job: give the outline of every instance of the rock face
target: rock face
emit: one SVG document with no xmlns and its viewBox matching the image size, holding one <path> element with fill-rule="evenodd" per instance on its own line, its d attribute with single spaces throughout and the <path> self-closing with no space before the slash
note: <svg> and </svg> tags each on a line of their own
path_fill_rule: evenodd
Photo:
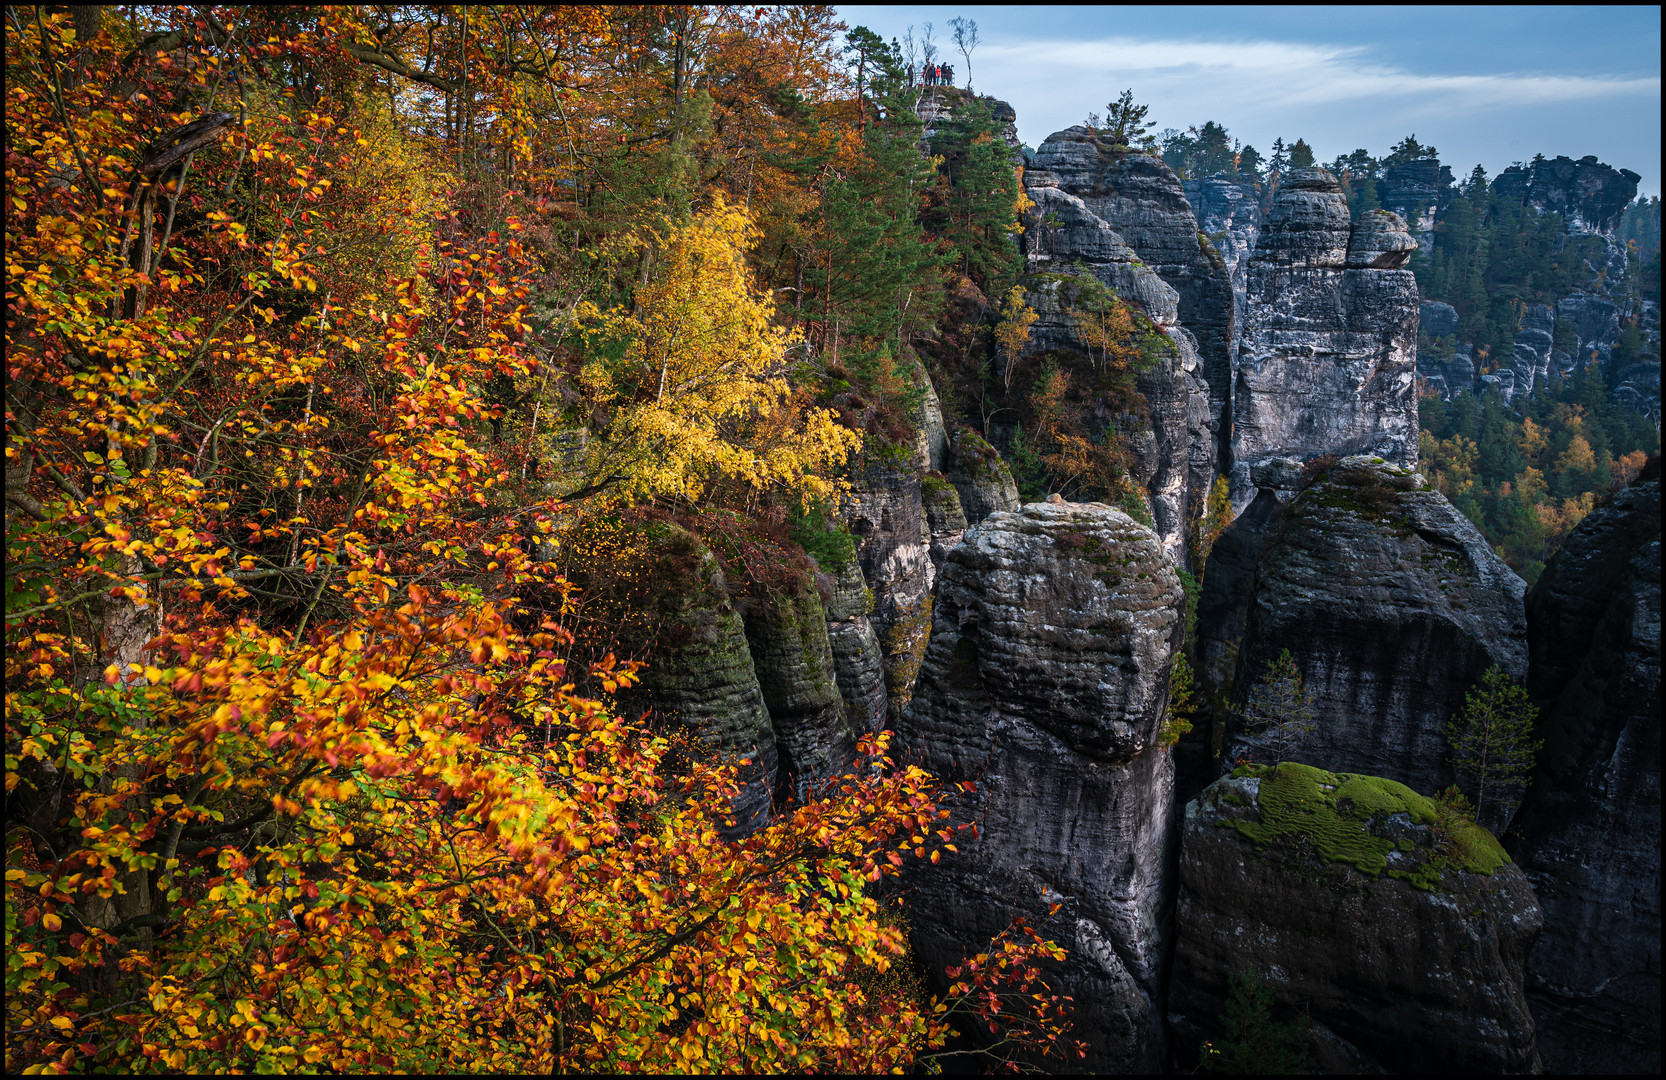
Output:
<svg viewBox="0 0 1666 1080">
<path fill-rule="evenodd" d="M 1165 943 L 1163 860 L 1169 831 L 1172 761 L 1155 745 L 1163 715 L 1182 590 L 1154 532 L 1101 504 L 1039 503 L 989 517 L 950 553 L 939 582 L 931 640 L 912 702 L 901 718 L 898 750 L 945 780 L 974 779 L 977 789 L 960 811 L 982 823 L 978 834 L 936 867 L 921 868 L 912 905 L 916 953 L 936 973 L 980 948 L 1021 912 L 1070 950 L 1056 979 L 1075 998 L 1076 1034 L 1093 1048 L 1083 1067 L 1091 1071 L 1154 1071 L 1165 1061 L 1159 999 Z"/>
<path fill-rule="evenodd" d="M 973 428 L 960 428 L 951 438 L 951 454 L 945 470 L 946 477 L 959 495 L 965 520 L 969 524 L 976 524 L 995 512 L 1017 510 L 1020 504 L 1017 488 L 1010 471 L 997 451 Z"/>
<path fill-rule="evenodd" d="M 1270 527 L 1261 550 L 1232 692 L 1239 701 L 1283 649 L 1290 649 L 1314 698 L 1316 730 L 1300 738 L 1287 758 L 1334 770 L 1386 777 L 1430 793 L 1453 783 L 1441 727 L 1462 705 L 1467 690 L 1494 663 L 1519 680 L 1527 673 L 1524 584 L 1497 556 L 1470 522 L 1417 474 L 1361 456 L 1343 459 L 1292 500 Z M 1262 760 L 1263 740 L 1229 725 L 1224 758 Z M 1209 605 L 1229 602 L 1216 590 L 1227 583 L 1206 587 Z"/>
<path fill-rule="evenodd" d="M 924 513 L 920 472 L 912 467 L 899 469 L 877 466 L 866 470 L 842 505 L 841 514 L 857 544 L 857 556 L 864 577 L 875 598 L 868 617 L 884 658 L 886 684 L 895 710 L 900 708 L 914 681 L 927 636 L 934 570 L 929 555 L 930 537 Z"/>
<path fill-rule="evenodd" d="M 1405 467 L 1415 466 L 1418 439 L 1415 384 L 1418 296 L 1415 278 L 1403 266 L 1413 246 L 1400 218 L 1388 212 L 1365 214 L 1354 229 L 1336 179 L 1320 168 L 1292 170 L 1277 194 L 1249 267 L 1246 315 L 1232 397 L 1233 412 L 1231 474 L 1234 509 L 1243 509 L 1255 495 L 1250 476 L 1255 464 L 1278 455 L 1304 459 L 1326 453 L 1371 453 Z"/>
<path fill-rule="evenodd" d="M 1563 375 L 1593 360 L 1606 366 L 1619 335 L 1620 327 L 1617 309 L 1614 303 L 1606 298 L 1581 292 L 1557 300 L 1555 316 L 1557 326 L 1572 330 L 1571 336 L 1576 342 L 1572 352 L 1555 355 L 1556 365 Z"/>
<path fill-rule="evenodd" d="M 1216 442 L 1214 413 L 1202 375 L 1205 365 L 1196 336 L 1180 322 L 1181 294 L 1148 266 L 1111 226 L 1091 209 L 1087 200 L 1060 188 L 1058 174 L 1036 168 L 1025 175 L 1033 206 L 1025 217 L 1031 305 L 1038 317 L 1030 338 L 1030 351 L 1084 351 L 1070 309 L 1071 277 L 1092 276 L 1131 303 L 1168 337 L 1175 347 L 1162 361 L 1138 373 L 1137 386 L 1149 408 L 1149 418 L 1100 416 L 1101 422 L 1136 428 L 1140 435 L 1131 441 L 1133 477 L 1149 492 L 1156 528 L 1171 556 L 1183 565 L 1188 556 L 1187 529 L 1200 510 L 1214 474 Z M 1054 139 L 1081 152 L 1092 144 L 1062 140 L 1063 132 L 1043 146 L 1054 146 Z M 1115 198 L 1100 201 L 1130 214 Z M 1190 280 L 1177 271 L 1176 280 Z"/>
<path fill-rule="evenodd" d="M 1577 161 L 1561 156 L 1551 159 L 1537 159 L 1529 166 L 1511 166 L 1493 180 L 1492 189 L 1498 197 L 1517 199 L 1542 211 L 1560 214 L 1573 232 L 1609 234 L 1617 226 L 1627 205 L 1635 198 L 1640 176 L 1628 169 L 1616 170 L 1588 154 Z"/>
<path fill-rule="evenodd" d="M 1523 987 L 1525 961 L 1542 921 L 1527 879 L 1486 831 L 1460 825 L 1462 852 L 1448 850 L 1439 840 L 1432 802 L 1393 781 L 1285 764 L 1274 779 L 1271 768 L 1249 768 L 1217 781 L 1187 806 L 1183 834 L 1170 1012 L 1177 1034 L 1213 1036 L 1232 973 L 1254 971 L 1278 1001 L 1308 1012 L 1318 1071 L 1482 1074 L 1538 1071 L 1533 1022 Z"/>
<path fill-rule="evenodd" d="M 1531 665 L 1528 687 L 1544 708 L 1538 733 L 1546 745 L 1512 837 L 1512 848 L 1545 907 L 1545 931 L 1529 960 L 1529 995 L 1538 1021 L 1546 1067 L 1557 1072 L 1660 1072 L 1660 718 L 1661 526 L 1658 458 L 1652 478 L 1634 484 L 1584 519 L 1550 561 L 1527 600 Z"/>
<path fill-rule="evenodd" d="M 779 760 L 776 781 L 778 790 L 791 790 L 800 800 L 822 783 L 841 774 L 853 759 L 854 743 L 835 673 L 825 608 L 811 581 L 803 581 L 799 589 L 767 605 L 758 604 L 744 618 L 745 631 L 759 685 L 774 731 Z"/>
<path fill-rule="evenodd" d="M 827 628 L 835 675 L 847 721 L 856 736 L 877 731 L 884 727 L 887 716 L 887 696 L 881 650 L 868 616 L 872 598 L 857 563 L 852 561 L 836 569 L 832 596 L 826 603 Z"/>
<path fill-rule="evenodd" d="M 1229 267 L 1220 254 L 1199 231 L 1199 222 L 1177 176 L 1167 164 L 1149 154 L 1112 152 L 1088 129 L 1079 125 L 1051 135 L 1036 151 L 1032 169 L 1026 172 L 1026 186 L 1054 186 L 1081 199 L 1091 213 L 1110 227 L 1178 294 L 1178 320 L 1194 335 L 1209 399 L 1212 430 L 1221 432 L 1231 383 L 1231 348 L 1234 337 L 1233 287 Z"/>
<path fill-rule="evenodd" d="M 956 108 L 978 99 L 988 104 L 996 123 L 1001 125 L 1000 135 L 1013 154 L 1015 164 L 1023 164 L 1021 144 L 1016 131 L 1016 112 L 1009 103 L 987 96 L 976 95 L 963 88 L 942 86 L 922 87 L 915 109 L 923 124 L 922 149 L 929 153 L 930 140 L 949 120 Z"/>
<path fill-rule="evenodd" d="M 1259 183 L 1226 176 L 1215 176 L 1200 180 L 1185 181 L 1183 185 L 1187 197 L 1193 208 L 1199 227 L 1226 264 L 1234 295 L 1234 318 L 1235 332 L 1231 350 L 1234 361 L 1243 322 L 1248 264 L 1258 241 L 1263 219 L 1261 204 L 1262 193 Z"/>
<path fill-rule="evenodd" d="M 1450 168 L 1441 164 L 1437 158 L 1425 158 L 1400 163 L 1387 168 L 1378 184 L 1378 195 L 1381 205 L 1404 219 L 1424 254 L 1432 253 L 1437 212 L 1445 208 L 1452 195 L 1453 175 Z"/>
<path fill-rule="evenodd" d="M 751 760 L 753 764 L 741 771 L 739 795 L 734 805 L 737 831 L 752 832 L 767 820 L 778 761 L 775 733 L 753 665 L 742 618 L 730 599 L 721 564 L 697 537 L 675 526 L 668 526 L 652 555 L 661 566 L 652 579 L 673 583 L 657 593 L 658 647 L 652 664 L 643 670 L 641 684 L 621 703 L 635 708 L 655 710 L 661 717 L 687 725 L 718 753 Z"/>
<path fill-rule="evenodd" d="M 939 474 L 928 474 L 922 480 L 922 497 L 930 541 L 929 553 L 934 569 L 940 571 L 949 551 L 960 542 L 968 525 L 960 496 L 953 484 Z"/>
</svg>

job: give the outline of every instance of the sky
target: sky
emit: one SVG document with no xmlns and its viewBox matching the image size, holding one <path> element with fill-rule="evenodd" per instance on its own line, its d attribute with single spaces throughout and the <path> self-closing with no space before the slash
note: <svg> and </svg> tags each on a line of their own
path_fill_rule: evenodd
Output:
<svg viewBox="0 0 1666 1080">
<path fill-rule="evenodd" d="M 918 41 L 928 21 L 934 26 L 941 62 L 953 63 L 957 85 L 967 85 L 966 64 L 953 45 L 949 20 L 959 15 L 976 21 L 981 42 L 970 55 L 972 87 L 1013 104 L 1021 141 L 1034 146 L 1130 89 L 1160 130 L 1216 122 L 1266 155 L 1276 137 L 1306 139 L 1321 163 L 1363 147 L 1379 158 L 1408 133 L 1433 146 L 1460 179 L 1478 162 L 1492 175 L 1536 155 L 1597 156 L 1602 162 L 1641 174 L 1640 194 L 1661 194 L 1661 11 L 1659 7 L 1310 7 L 1121 7 L 1101 6 L 967 7 L 839 5 L 843 20 L 898 40 L 911 25 Z"/>
</svg>

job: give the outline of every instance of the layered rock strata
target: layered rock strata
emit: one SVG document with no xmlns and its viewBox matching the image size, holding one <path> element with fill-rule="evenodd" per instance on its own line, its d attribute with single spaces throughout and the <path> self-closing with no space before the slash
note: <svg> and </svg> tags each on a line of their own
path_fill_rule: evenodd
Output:
<svg viewBox="0 0 1666 1080">
<path fill-rule="evenodd" d="M 755 602 L 743 622 L 757 680 L 774 729 L 778 758 L 776 789 L 791 792 L 801 800 L 828 780 L 842 774 L 853 758 L 854 738 L 844 710 L 829 638 L 828 615 L 813 583 L 805 579 L 797 589 L 766 604 Z"/>
<path fill-rule="evenodd" d="M 954 485 L 940 474 L 928 473 L 922 480 L 922 496 L 930 542 L 929 555 L 934 568 L 940 571 L 949 551 L 961 541 L 968 524 L 960 496 Z"/>
<path fill-rule="evenodd" d="M 1499 559 L 1473 524 L 1414 472 L 1357 455 L 1333 465 L 1282 509 L 1261 546 L 1232 688 L 1233 699 L 1242 701 L 1270 663 L 1288 648 L 1314 698 L 1315 730 L 1296 739 L 1286 759 L 1392 779 L 1429 793 L 1454 783 L 1441 726 L 1463 706 L 1466 693 L 1489 667 L 1496 664 L 1519 681 L 1527 671 L 1524 583 Z M 1227 732 L 1224 760 L 1270 760 L 1264 736 L 1242 730 L 1234 719 Z M 1229 607 L 1242 588 L 1242 566 L 1219 585 L 1207 580 L 1203 608 Z M 1291 482 L 1263 475 L 1268 489 Z"/>
<path fill-rule="evenodd" d="M 1025 175 L 1026 189 L 1053 186 L 1082 200 L 1088 210 L 1118 234 L 1158 276 L 1177 292 L 1177 319 L 1194 336 L 1208 398 L 1212 431 L 1222 433 L 1228 408 L 1234 328 L 1233 287 L 1229 265 L 1199 229 L 1198 219 L 1175 172 L 1159 158 L 1145 154 L 1112 151 L 1087 127 L 1077 126 L 1051 135 L 1036 151 L 1032 168 Z M 1216 446 L 1217 458 L 1227 447 Z"/>
<path fill-rule="evenodd" d="M 892 717 L 907 700 L 929 632 L 931 593 L 935 573 L 930 557 L 930 535 L 924 511 L 921 473 L 913 467 L 898 469 L 879 466 L 867 468 L 844 500 L 840 512 L 856 543 L 857 557 L 864 577 L 875 598 L 868 619 L 880 644 Z"/>
<path fill-rule="evenodd" d="M 1030 289 L 1029 301 L 1038 318 L 1031 330 L 1030 352 L 1062 350 L 1085 354 L 1073 310 L 1080 288 L 1070 280 L 1088 275 L 1130 303 L 1169 339 L 1173 348 L 1136 374 L 1136 383 L 1149 414 L 1135 417 L 1105 414 L 1096 420 L 1130 434 L 1131 475 L 1149 493 L 1156 528 L 1171 556 L 1182 566 L 1188 557 L 1187 528 L 1199 512 L 1215 471 L 1215 431 L 1197 338 L 1179 322 L 1180 294 L 1150 268 L 1108 223 L 1097 216 L 1084 199 L 1058 188 L 1055 174 L 1037 170 L 1025 176 L 1033 204 L 1025 217 Z"/>
<path fill-rule="evenodd" d="M 826 605 L 827 629 L 835 676 L 847 720 L 856 737 L 884 728 L 887 717 L 887 699 L 882 656 L 877 637 L 868 618 L 872 598 L 856 562 L 852 561 L 834 569 L 834 590 Z"/>
<path fill-rule="evenodd" d="M 1547 1069 L 1562 1072 L 1620 1073 L 1660 1071 L 1660 733 L 1661 513 L 1657 458 L 1652 478 L 1634 484 L 1584 519 L 1549 562 L 1527 600 L 1531 666 L 1528 687 L 1544 709 L 1537 734 L 1544 740 L 1539 768 L 1511 835 L 1511 845 L 1544 907 L 1545 930 L 1529 960 L 1529 987 Z"/>
<path fill-rule="evenodd" d="M 1251 972 L 1287 1007 L 1300 1007 L 1312 1023 L 1306 1034 L 1316 1071 L 1486 1074 L 1538 1071 L 1534 1024 L 1523 987 L 1525 961 L 1542 922 L 1532 888 L 1489 833 L 1470 825 L 1452 825 L 1448 840 L 1431 801 L 1392 781 L 1284 764 L 1275 778 L 1270 768 L 1247 768 L 1215 782 L 1185 809 L 1176 922 L 1176 954 L 1168 1008 L 1178 1036 L 1214 1037 L 1232 974 Z"/>
<path fill-rule="evenodd" d="M 1571 230 L 1577 232 L 1609 234 L 1618 225 L 1626 207 L 1636 195 L 1640 176 L 1628 169 L 1615 169 L 1600 162 L 1596 156 L 1588 155 L 1576 161 L 1564 156 L 1537 160 L 1528 166 L 1513 166 L 1502 171 L 1493 181 L 1492 190 L 1497 197 L 1517 200 L 1540 211 L 1560 214 Z"/>
<path fill-rule="evenodd" d="M 1327 453 L 1371 453 L 1401 466 L 1415 466 L 1417 453 L 1416 340 L 1419 305 L 1416 281 L 1404 265 L 1415 246 L 1399 216 L 1385 211 L 1369 212 L 1351 227 L 1346 202 L 1333 175 L 1321 169 L 1292 169 L 1275 197 L 1249 268 L 1245 319 L 1232 398 L 1232 488 L 1234 509 L 1243 509 L 1255 495 L 1251 473 L 1256 464 L 1277 455 L 1305 459 Z"/>
<path fill-rule="evenodd" d="M 950 455 L 946 463 L 945 476 L 959 496 L 965 521 L 974 526 L 993 513 L 1018 510 L 1020 503 L 1017 488 L 1009 469 L 999 453 L 974 429 L 962 427 L 952 435 Z"/>
<path fill-rule="evenodd" d="M 664 526 L 649 556 L 653 564 L 644 577 L 662 584 L 650 599 L 657 628 L 657 645 L 653 662 L 643 670 L 640 684 L 620 704 L 639 710 L 653 709 L 663 719 L 688 726 L 716 755 L 751 761 L 739 774 L 740 791 L 733 805 L 737 831 L 744 834 L 762 826 L 768 817 L 778 762 L 775 732 L 753 664 L 743 620 L 730 597 L 720 561 L 695 536 L 676 526 Z"/>
<path fill-rule="evenodd" d="M 1017 915 L 1025 914 L 1070 951 L 1055 979 L 1075 1000 L 1075 1034 L 1091 1047 L 1084 1069 L 1104 1071 L 1153 1071 L 1166 1060 L 1159 1005 L 1165 943 L 1163 866 L 1172 788 L 1172 759 L 1157 747 L 1183 592 L 1155 534 L 1118 511 L 1096 504 L 1049 503 L 990 516 L 950 552 L 939 581 L 931 640 L 912 702 L 902 718 L 897 749 L 947 781 L 972 780 L 977 786 L 957 812 L 980 823 L 975 838 L 959 840 L 960 853 L 919 871 L 911 904 L 916 953 L 935 973 L 981 949 Z"/>
<path fill-rule="evenodd" d="M 1446 207 L 1453 195 L 1453 175 L 1450 168 L 1432 157 L 1407 161 L 1387 167 L 1377 187 L 1380 205 L 1404 218 L 1424 255 L 1432 254 L 1437 213 Z"/>
</svg>

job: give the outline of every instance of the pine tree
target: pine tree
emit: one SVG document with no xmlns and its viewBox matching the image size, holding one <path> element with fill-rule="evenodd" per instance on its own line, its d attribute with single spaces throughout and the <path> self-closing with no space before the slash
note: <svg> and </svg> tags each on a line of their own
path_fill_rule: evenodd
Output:
<svg viewBox="0 0 1666 1080">
<path fill-rule="evenodd" d="M 1289 166 L 1289 155 L 1284 142 L 1280 136 L 1274 142 L 1271 156 L 1268 161 L 1269 173 L 1278 174 Z"/>
<path fill-rule="evenodd" d="M 1315 166 L 1315 157 L 1312 150 L 1303 139 L 1299 139 L 1290 147 L 1289 164 L 1290 168 L 1309 168 Z"/>
<path fill-rule="evenodd" d="M 1113 148 L 1148 150 L 1155 146 L 1155 140 L 1149 133 L 1155 124 L 1144 120 L 1150 108 L 1145 105 L 1134 105 L 1131 88 L 1124 91 L 1116 101 L 1108 104 L 1102 133 Z"/>
<path fill-rule="evenodd" d="M 1507 819 L 1509 805 L 1517 799 L 1543 743 L 1532 738 L 1537 711 L 1524 688 L 1516 684 L 1500 667 L 1493 665 L 1467 694 L 1464 708 L 1442 728 L 1452 751 L 1448 760 L 1475 792 L 1476 817 L 1480 819 L 1492 802 L 1497 820 Z"/>
<path fill-rule="evenodd" d="M 1221 1019 L 1222 1037 L 1202 1045 L 1199 1071 L 1235 1074 L 1291 1074 L 1305 1071 L 1308 1057 L 1306 1047 L 1297 1042 L 1302 1026 L 1300 1022 L 1281 1023 L 1274 1021 L 1272 1013 L 1274 998 L 1254 972 L 1238 972 L 1230 977 L 1228 998 Z"/>
<path fill-rule="evenodd" d="M 948 186 L 947 196 L 930 221 L 939 236 L 950 241 L 966 275 L 989 297 L 1002 296 L 1015 281 L 1023 264 L 1012 235 L 1017 232 L 1018 175 L 988 99 L 978 98 L 959 106 L 932 140 L 933 154 L 942 155 Z"/>
<path fill-rule="evenodd" d="M 1268 667 L 1262 678 L 1253 685 L 1241 713 L 1246 730 L 1264 737 L 1260 740 L 1273 755 L 1274 776 L 1283 761 L 1297 746 L 1302 736 L 1316 730 L 1312 694 L 1304 685 L 1300 668 L 1286 648 Z"/>
</svg>

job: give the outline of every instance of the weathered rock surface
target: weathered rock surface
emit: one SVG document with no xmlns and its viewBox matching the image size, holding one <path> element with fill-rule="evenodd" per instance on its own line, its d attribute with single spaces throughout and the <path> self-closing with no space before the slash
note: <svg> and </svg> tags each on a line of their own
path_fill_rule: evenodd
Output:
<svg viewBox="0 0 1666 1080">
<path fill-rule="evenodd" d="M 844 711 L 829 639 L 827 612 L 812 582 L 806 580 L 792 593 L 774 598 L 769 604 L 755 602 L 744 618 L 746 636 L 762 696 L 772 724 L 779 759 L 776 780 L 777 790 L 791 790 L 800 800 L 826 780 L 840 775 L 852 761 L 855 740 Z"/>
<path fill-rule="evenodd" d="M 1166 1059 L 1159 1006 L 1165 940 L 1163 860 L 1169 831 L 1172 761 L 1155 745 L 1162 719 L 1182 591 L 1154 532 L 1102 504 L 1031 503 L 1018 512 L 995 514 L 967 532 L 965 541 L 950 553 L 939 582 L 931 641 L 913 698 L 900 723 L 898 751 L 947 780 L 973 779 L 978 787 L 959 812 L 982 823 L 976 839 L 958 841 L 961 852 L 919 872 L 911 907 L 917 955 L 936 973 L 978 949 L 1022 912 L 1071 951 L 1056 979 L 1075 999 L 1076 1034 L 1092 1047 L 1084 1068 L 1102 1071 L 1153 1071 Z"/>
<path fill-rule="evenodd" d="M 1400 218 L 1389 213 L 1364 215 L 1358 228 L 1351 228 L 1346 204 L 1335 178 L 1322 169 L 1293 169 L 1276 196 L 1249 268 L 1246 316 L 1232 398 L 1233 412 L 1231 474 L 1234 507 L 1241 510 L 1255 495 L 1249 474 L 1257 463 L 1277 455 L 1306 459 L 1326 453 L 1371 453 L 1402 466 L 1415 466 L 1417 452 L 1416 343 L 1419 302 L 1415 278 L 1402 267 L 1411 250 Z"/>
<path fill-rule="evenodd" d="M 1628 169 L 1614 170 L 1591 154 L 1575 161 L 1565 156 L 1537 160 L 1528 166 L 1513 166 L 1500 173 L 1492 183 L 1493 193 L 1502 198 L 1514 198 L 1541 211 L 1559 213 L 1574 232 L 1609 234 L 1618 224 L 1626 207 L 1635 196 L 1641 176 Z"/>
<path fill-rule="evenodd" d="M 654 596 L 658 647 L 637 688 L 620 701 L 632 708 L 654 710 L 663 718 L 686 725 L 716 752 L 753 761 L 740 774 L 740 792 L 734 804 L 737 831 L 753 832 L 767 820 L 778 761 L 775 733 L 752 662 L 742 617 L 731 600 L 720 561 L 695 536 L 676 526 L 664 526 L 664 533 L 653 546 L 651 558 L 658 564 L 649 577 L 669 584 Z"/>
<path fill-rule="evenodd" d="M 925 391 L 917 413 L 913 418 L 916 439 L 915 446 L 917 463 L 922 472 L 940 471 L 944 468 L 949 451 L 949 443 L 940 401 L 929 374 L 921 367 L 915 367 L 916 384 Z"/>
<path fill-rule="evenodd" d="M 1442 165 L 1437 158 L 1424 158 L 1403 162 L 1386 168 L 1377 188 L 1378 198 L 1383 207 L 1396 213 L 1407 222 L 1410 232 L 1425 255 L 1432 253 L 1437 212 L 1445 208 L 1453 193 L 1453 176 L 1450 167 Z"/>
<path fill-rule="evenodd" d="M 1283 649 L 1290 649 L 1314 698 L 1316 729 L 1298 740 L 1288 757 L 1323 768 L 1386 777 L 1423 791 L 1435 792 L 1454 782 L 1440 728 L 1462 705 L 1467 690 L 1495 663 L 1519 681 L 1527 672 L 1524 584 L 1498 557 L 1472 523 L 1416 473 L 1360 456 L 1341 460 L 1285 506 L 1262 544 L 1232 691 L 1239 701 Z M 1224 749 L 1228 763 L 1244 754 L 1261 761 L 1263 739 L 1240 730 L 1230 724 Z M 1208 604 L 1228 603 L 1231 584 L 1209 585 Z"/>
<path fill-rule="evenodd" d="M 1035 170 L 1025 176 L 1034 205 L 1025 218 L 1031 305 L 1038 318 L 1031 331 L 1030 351 L 1084 351 L 1070 307 L 1072 276 L 1093 276 L 1132 304 L 1174 342 L 1172 352 L 1136 375 L 1137 386 L 1149 409 L 1148 417 L 1098 416 L 1097 421 L 1130 432 L 1131 475 L 1148 491 L 1158 532 L 1171 556 L 1183 566 L 1188 557 L 1187 528 L 1199 513 L 1215 471 L 1215 426 L 1197 340 L 1179 321 L 1179 293 L 1153 271 L 1083 199 L 1057 188 L 1057 174 Z"/>
<path fill-rule="evenodd" d="M 927 635 L 934 570 L 929 555 L 930 537 L 924 512 L 920 471 L 912 467 L 899 469 L 877 466 L 867 469 L 844 500 L 840 512 L 857 544 L 857 558 L 875 600 L 868 618 L 879 643 L 884 661 L 886 683 L 893 710 L 900 709 L 913 683 Z"/>
<path fill-rule="evenodd" d="M 1015 164 L 1023 164 L 1022 145 L 1016 132 L 1016 112 L 1009 103 L 984 95 L 977 95 L 964 88 L 943 86 L 922 87 L 915 109 L 923 124 L 922 149 L 928 152 L 930 141 L 943 126 L 949 122 L 955 109 L 977 100 L 987 104 L 996 123 L 1001 125 L 1000 136 L 1012 152 Z"/>
<path fill-rule="evenodd" d="M 1606 367 L 1620 332 L 1620 322 L 1615 304 L 1606 298 L 1582 292 L 1578 292 L 1557 300 L 1555 316 L 1557 325 L 1572 331 L 1571 336 L 1576 342 L 1571 352 L 1557 353 L 1554 359 L 1557 367 L 1564 375 L 1594 360 Z"/>
<path fill-rule="evenodd" d="M 1248 769 L 1217 781 L 1187 806 L 1182 840 L 1174 970 L 1168 1008 L 1178 1034 L 1213 1036 L 1232 973 L 1255 972 L 1278 1001 L 1306 1012 L 1314 1022 L 1320 1071 L 1487 1074 L 1538 1070 L 1534 1027 L 1523 986 L 1525 961 L 1542 921 L 1532 888 L 1490 835 L 1472 825 L 1463 830 L 1464 854 L 1449 853 L 1438 840 L 1431 801 L 1394 782 L 1286 764 L 1274 780 L 1269 769 Z"/>
<path fill-rule="evenodd" d="M 1235 330 L 1232 356 L 1236 357 L 1237 339 L 1242 327 L 1249 258 L 1253 255 L 1262 226 L 1261 189 L 1259 183 L 1226 176 L 1214 176 L 1199 180 L 1183 181 L 1184 189 L 1202 231 L 1226 264 L 1235 299 Z"/>
<path fill-rule="evenodd" d="M 1146 154 L 1110 151 L 1087 127 L 1077 126 L 1052 135 L 1036 150 L 1033 167 L 1026 172 L 1026 188 L 1054 186 L 1081 199 L 1089 211 L 1112 229 L 1178 294 L 1178 321 L 1194 335 L 1210 405 L 1211 430 L 1221 432 L 1228 401 L 1234 321 L 1233 288 L 1229 266 L 1199 229 L 1199 222 L 1175 172 L 1159 158 Z M 1154 321 L 1163 322 L 1156 314 L 1149 312 Z"/>
<path fill-rule="evenodd" d="M 1584 519 L 1548 564 L 1526 601 L 1531 658 L 1529 689 L 1544 708 L 1537 734 L 1545 741 L 1538 770 L 1510 837 L 1512 850 L 1533 883 L 1545 912 L 1545 931 L 1529 960 L 1529 994 L 1539 1026 L 1546 1067 L 1559 1072 L 1660 1072 L 1660 726 L 1661 516 L 1657 458 L 1653 478 L 1636 483 Z"/>
<path fill-rule="evenodd" d="M 974 525 L 996 512 L 1018 510 L 1020 503 L 1017 488 L 1010 471 L 998 452 L 976 430 L 962 427 L 951 437 L 951 454 L 944 472 L 959 496 L 967 525 Z"/>
<path fill-rule="evenodd" d="M 882 656 L 877 637 L 868 618 L 871 596 L 857 563 L 852 560 L 833 572 L 834 590 L 826 605 L 827 629 L 835 674 L 847 721 L 856 736 L 877 731 L 884 727 L 887 716 L 887 699 Z"/>
<path fill-rule="evenodd" d="M 922 480 L 922 496 L 930 542 L 929 554 L 934 568 L 940 571 L 949 551 L 960 542 L 968 525 L 959 494 L 953 484 L 939 474 L 927 474 Z"/>
</svg>

